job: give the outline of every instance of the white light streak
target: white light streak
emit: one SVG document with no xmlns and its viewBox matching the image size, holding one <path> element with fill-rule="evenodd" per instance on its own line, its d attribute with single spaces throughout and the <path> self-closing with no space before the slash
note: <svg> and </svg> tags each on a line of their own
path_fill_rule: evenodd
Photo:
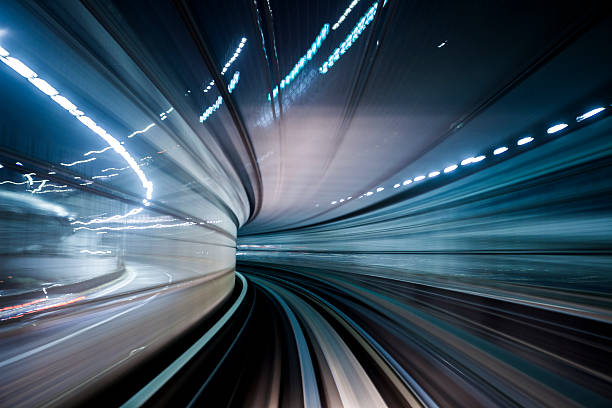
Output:
<svg viewBox="0 0 612 408">
<path fill-rule="evenodd" d="M 517 145 L 523 145 L 529 143 L 535 139 L 532 137 L 525 137 L 523 138 L 522 138 L 517 141 Z"/>
<path fill-rule="evenodd" d="M 65 163 L 61 162 L 59 163 L 63 166 L 70 167 L 79 164 L 90 162 L 96 160 L 96 159 L 94 156 L 93 158 L 82 160 L 77 161 L 70 163 Z"/>
<path fill-rule="evenodd" d="M 33 193 L 33 194 L 41 191 L 42 189 L 46 184 L 48 180 L 44 179 L 46 180 L 42 180 L 39 186 L 35 189 L 30 192 Z"/>
<path fill-rule="evenodd" d="M 80 253 L 85 253 L 93 255 L 100 255 L 107 254 L 111 254 L 111 251 L 109 250 L 105 251 L 99 250 L 94 251 L 86 250 L 81 250 Z"/>
<path fill-rule="evenodd" d="M 376 192 L 381 192 L 385 189 L 382 187 L 378 187 L 376 190 Z"/>
<path fill-rule="evenodd" d="M 100 154 L 105 152 L 113 148 L 110 146 L 109 146 L 105 148 L 100 150 L 95 150 L 89 151 L 85 153 L 84 152 L 84 156 L 87 156 L 93 154 Z"/>
<path fill-rule="evenodd" d="M 28 78 L 33 78 L 37 77 L 37 74 L 27 66 L 17 59 L 13 57 L 8 56 L 6 57 L 0 57 L 0 60 L 10 67 L 19 74 L 25 78 L 30 79 Z"/>
<path fill-rule="evenodd" d="M 422 180 L 426 178 L 425 177 L 424 175 L 420 175 L 422 176 L 418 176 L 414 178 L 414 181 L 417 182 Z"/>
<path fill-rule="evenodd" d="M 493 153 L 495 154 L 493 155 L 498 155 L 503 153 L 507 151 L 508 149 L 508 148 L 504 146 L 502 147 L 496 148 Z"/>
<path fill-rule="evenodd" d="M 81 221 L 75 221 L 70 224 L 73 225 L 88 225 L 102 223 L 110 222 L 114 222 L 126 218 L 130 216 L 136 215 L 142 212 L 143 208 L 139 207 L 131 210 L 127 213 L 122 215 L 115 215 L 110 217 L 102 218 L 96 218 L 90 221 L 85 222 Z"/>
<path fill-rule="evenodd" d="M 79 230 L 98 231 L 110 231 L 133 230 L 160 229 L 196 225 L 196 222 L 182 222 L 184 223 L 170 224 L 158 224 L 143 226 L 137 226 L 131 225 L 119 227 L 99 227 L 95 228 L 85 227 L 81 227 L 73 228 L 75 232 Z"/>
<path fill-rule="evenodd" d="M 455 164 L 454 164 L 450 166 L 449 166 L 444 169 L 444 173 L 449 173 L 453 171 L 459 167 Z"/>
<path fill-rule="evenodd" d="M 577 117 L 575 121 L 580 122 L 591 117 L 596 115 L 605 110 L 605 107 L 600 107 L 593 109 Z"/>
<path fill-rule="evenodd" d="M 247 40 L 244 36 L 241 40 L 240 44 L 239 44 L 231 58 L 227 61 L 223 68 L 220 75 L 224 75 L 232 64 L 237 59 L 241 52 Z M 204 90 L 203 92 L 206 93 L 214 86 L 215 82 L 213 79 Z"/>
<path fill-rule="evenodd" d="M 481 156 L 474 157 L 472 161 L 472 163 L 476 163 L 481 161 L 485 159 L 487 157 L 483 155 L 479 155 Z"/>
<path fill-rule="evenodd" d="M 31 187 L 34 183 L 33 178 L 32 180 L 32 175 L 35 175 L 35 173 L 27 173 L 29 174 L 24 174 L 24 176 L 28 181 L 28 182 Z"/>
<path fill-rule="evenodd" d="M 29 184 L 29 182 L 28 181 L 20 182 L 15 182 L 10 180 L 0 181 L 0 185 L 6 184 L 19 185 Z"/>
<path fill-rule="evenodd" d="M 111 168 L 102 169 L 101 171 L 102 173 L 113 170 L 116 171 L 122 171 L 130 168 L 128 167 L 119 168 L 109 167 Z"/>
<path fill-rule="evenodd" d="M 557 124 L 547 129 L 547 133 L 550 134 L 552 134 L 560 131 L 564 129 L 569 126 L 565 123 L 559 123 L 561 124 Z"/>
<path fill-rule="evenodd" d="M 413 181 L 410 179 L 403 181 L 402 185 L 405 186 L 406 186 L 412 183 Z"/>
<path fill-rule="evenodd" d="M 374 193 L 370 191 L 365 194 L 366 196 L 370 196 L 374 194 Z"/>
<path fill-rule="evenodd" d="M 58 94 L 58 91 L 49 84 L 44 80 L 40 78 L 29 78 L 28 80 L 36 87 L 41 91 L 47 95 L 49 96 L 53 96 Z"/>
<path fill-rule="evenodd" d="M 114 174 L 104 175 L 99 175 L 91 177 L 91 179 L 106 179 L 114 177 L 120 175 L 117 173 L 112 173 Z"/>
<path fill-rule="evenodd" d="M 399 188 L 400 186 L 400 184 L 398 183 L 396 184 L 394 184 L 393 188 Z"/>
<path fill-rule="evenodd" d="M 136 131 L 127 136 L 127 138 L 131 138 L 138 134 L 142 134 L 146 132 L 150 129 L 156 125 L 153 123 L 151 123 L 143 129 L 141 130 Z"/>
<path fill-rule="evenodd" d="M 350 13 L 354 7 L 358 4 L 359 0 L 353 0 L 351 3 L 337 21 L 332 27 L 333 30 L 335 30 L 339 28 L 339 27 L 346 18 Z"/>
<path fill-rule="evenodd" d="M 430 172 L 428 175 L 429 178 L 433 178 L 441 174 L 440 173 L 439 171 L 432 171 L 434 172 Z"/>
</svg>

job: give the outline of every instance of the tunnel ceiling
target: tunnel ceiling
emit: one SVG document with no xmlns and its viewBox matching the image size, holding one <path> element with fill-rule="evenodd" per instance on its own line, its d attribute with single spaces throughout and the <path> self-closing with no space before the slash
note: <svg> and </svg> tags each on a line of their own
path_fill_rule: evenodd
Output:
<svg viewBox="0 0 612 408">
<path fill-rule="evenodd" d="M 599 17 L 596 3 L 532 2 L 412 2 L 393 0 L 382 3 L 363 0 L 330 2 L 280 1 L 152 2 L 147 8 L 133 2 L 84 0 L 80 6 L 60 2 L 31 7 L 50 28 L 107 62 L 106 74 L 124 79 L 125 91 L 141 104 L 151 103 L 143 97 L 160 94 L 172 105 L 173 115 L 216 155 L 221 167 L 244 187 L 244 192 L 234 192 L 226 186 L 216 193 L 220 202 L 240 202 L 239 194 L 247 194 L 250 217 L 236 215 L 237 222 L 249 221 L 240 232 L 245 235 L 312 224 L 354 212 L 400 192 L 392 187 L 398 182 L 455 164 L 535 125 L 547 126 L 561 107 L 609 86 L 606 72 L 590 50 L 608 46 L 610 38 L 610 21 Z M 142 93 L 134 91 L 139 84 L 127 81 L 136 71 L 150 82 Z M 582 68 L 572 84 L 559 88 L 559 79 L 572 73 L 577 65 Z M 129 68 L 118 68 L 116 61 L 129 61 Z M 173 165 L 182 166 L 181 158 L 172 156 Z M 171 129 L 179 135 L 182 128 Z"/>
</svg>

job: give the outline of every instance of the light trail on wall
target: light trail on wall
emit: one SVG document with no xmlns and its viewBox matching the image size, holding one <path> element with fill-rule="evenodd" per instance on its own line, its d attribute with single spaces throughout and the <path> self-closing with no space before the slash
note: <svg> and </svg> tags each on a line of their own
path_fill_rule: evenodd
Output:
<svg viewBox="0 0 612 408">
<path fill-rule="evenodd" d="M 324 24 L 324 25 L 315 39 L 307 51 L 298 61 L 287 75 L 280 81 L 280 89 L 283 89 L 291 83 L 300 73 L 308 61 L 310 61 L 317 53 L 322 43 L 326 38 L 329 32 L 329 24 Z M 276 85 L 272 92 L 272 98 L 277 98 L 279 90 L 279 85 Z M 272 100 L 269 94 L 268 95 L 268 100 Z"/>
<path fill-rule="evenodd" d="M 235 61 L 237 59 L 246 43 L 247 40 L 244 36 L 241 40 L 241 41 L 232 56 L 226 63 L 223 67 L 221 71 L 221 75 L 223 76 Z M 213 79 L 203 91 L 205 93 L 206 93 L 211 90 L 211 89 L 215 84 L 214 80 Z"/>
<path fill-rule="evenodd" d="M 139 207 L 131 210 L 128 213 L 120 215 L 114 215 L 109 217 L 103 218 L 96 218 L 90 221 L 85 222 L 81 221 L 77 221 L 71 222 L 71 225 L 88 225 L 100 223 L 111 222 L 122 220 L 130 216 L 136 215 L 142 212 L 143 208 Z"/>
<path fill-rule="evenodd" d="M 91 162 L 96 160 L 96 158 L 94 157 L 89 159 L 84 160 L 80 160 L 69 163 L 65 163 L 61 162 L 59 163 L 63 166 L 69 167 L 74 166 L 78 164 L 81 164 Z"/>
<path fill-rule="evenodd" d="M 320 74 L 326 74 L 331 68 L 350 48 L 354 44 L 374 18 L 379 3 L 375 2 L 354 27 L 350 34 L 346 38 L 330 55 L 328 58 L 319 69 Z"/>
<path fill-rule="evenodd" d="M 332 30 L 336 30 L 348 16 L 351 12 L 354 7 L 358 4 L 360 0 L 353 0 L 343 13 L 339 18 L 336 23 L 332 26 Z"/>
<path fill-rule="evenodd" d="M 200 123 L 202 123 L 208 119 L 213 113 L 219 109 L 223 102 L 223 97 L 219 96 L 213 105 L 207 108 L 204 112 L 200 117 Z M 240 77 L 239 71 L 234 73 L 231 81 L 227 86 L 229 93 L 232 93 L 238 82 Z"/>
<path fill-rule="evenodd" d="M 137 226 L 131 225 L 119 227 L 107 227 L 109 226 L 93 228 L 87 227 L 77 227 L 73 229 L 75 232 L 80 230 L 97 231 L 111 231 L 134 230 L 162 229 L 191 226 L 198 224 L 194 222 L 181 222 L 183 223 L 169 224 L 159 224 L 144 226 Z"/>
</svg>

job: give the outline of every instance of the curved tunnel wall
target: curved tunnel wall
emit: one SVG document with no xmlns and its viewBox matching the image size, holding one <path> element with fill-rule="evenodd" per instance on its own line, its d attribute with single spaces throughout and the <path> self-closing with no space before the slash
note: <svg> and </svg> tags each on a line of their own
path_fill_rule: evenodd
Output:
<svg viewBox="0 0 612 408">
<path fill-rule="evenodd" d="M 45 2 L 8 0 L 0 5 L 0 396 L 0 406 L 70 405 L 104 401 L 109 405 L 319 406 L 607 406 L 612 398 L 610 351 L 612 214 L 609 202 L 612 152 L 610 13 L 598 2 L 567 4 L 540 2 L 317 2 L 167 2 L 85 1 Z"/>
</svg>

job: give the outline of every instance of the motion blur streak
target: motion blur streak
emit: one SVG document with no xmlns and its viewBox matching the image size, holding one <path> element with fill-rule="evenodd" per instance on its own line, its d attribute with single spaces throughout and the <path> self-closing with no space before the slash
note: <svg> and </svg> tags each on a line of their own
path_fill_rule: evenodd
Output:
<svg viewBox="0 0 612 408">
<path fill-rule="evenodd" d="M 612 19 L 612 5 L 601 1 L 563 2 L 512 0 L 491 2 L 360 0 L 149 0 L 2 0 L 0 8 L 0 407 L 104 406 L 329 408 L 344 407 L 612 407 Z"/>
</svg>

